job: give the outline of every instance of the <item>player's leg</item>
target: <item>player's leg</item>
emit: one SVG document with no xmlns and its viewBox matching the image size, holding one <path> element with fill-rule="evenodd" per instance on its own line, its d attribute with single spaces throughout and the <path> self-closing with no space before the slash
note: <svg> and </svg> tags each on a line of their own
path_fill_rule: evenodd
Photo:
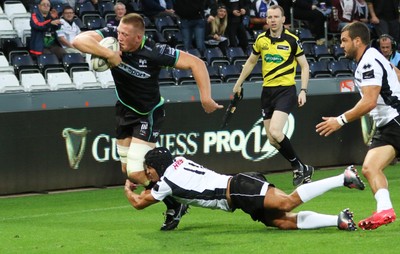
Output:
<svg viewBox="0 0 400 254">
<path fill-rule="evenodd" d="M 380 226 L 393 222 L 396 218 L 396 216 L 392 205 L 388 188 L 388 182 L 383 170 L 392 162 L 396 155 L 395 149 L 390 144 L 385 146 L 380 146 L 369 150 L 364 160 L 362 171 L 363 175 L 367 178 L 373 194 L 377 203 L 377 210 L 373 215 L 359 222 L 359 226 L 364 229 L 375 229 Z"/>
<path fill-rule="evenodd" d="M 345 169 L 344 173 L 337 176 L 330 177 L 297 187 L 295 191 L 288 195 L 283 191 L 273 187 L 269 187 L 265 196 L 264 201 L 264 208 L 266 209 L 281 210 L 287 212 L 291 212 L 295 208 L 304 203 L 332 189 L 343 186 L 362 190 L 366 187 L 359 177 L 354 167 L 351 166 Z"/>
<path fill-rule="evenodd" d="M 337 227 L 341 230 L 345 230 L 352 231 L 356 229 L 356 226 L 353 220 L 353 214 L 347 209 L 345 209 L 337 215 L 322 214 L 311 211 L 301 211 L 297 213 L 278 211 L 274 210 L 265 212 L 264 217 L 265 218 L 262 222 L 267 226 L 277 227 L 277 228 L 285 230 L 304 229 L 314 229 L 328 227 Z"/>
</svg>

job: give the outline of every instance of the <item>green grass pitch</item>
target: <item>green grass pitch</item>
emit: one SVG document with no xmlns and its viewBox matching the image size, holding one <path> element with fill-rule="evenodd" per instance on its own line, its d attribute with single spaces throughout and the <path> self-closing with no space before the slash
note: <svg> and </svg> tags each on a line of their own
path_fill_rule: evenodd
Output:
<svg viewBox="0 0 400 254">
<path fill-rule="evenodd" d="M 162 214 L 166 207 L 161 203 L 140 211 L 131 208 L 123 193 L 123 186 L 113 188 L 15 197 L 0 198 L 0 253 L 171 253 L 386 253 L 399 253 L 400 225 L 398 221 L 373 231 L 358 230 L 354 232 L 339 231 L 336 227 L 314 230 L 285 231 L 272 228 L 266 228 L 263 224 L 252 221 L 248 215 L 239 210 L 233 213 L 192 207 L 182 220 L 177 230 L 169 232 L 161 232 L 159 229 L 164 219 Z M 344 187 L 333 190 L 302 205 L 295 211 L 308 210 L 330 214 L 336 214 L 343 209 L 348 207 L 353 211 L 356 222 L 368 216 L 375 210 L 375 202 L 368 185 L 364 191 L 349 189 Z M 400 164 L 386 168 L 392 201 L 399 215 L 400 199 Z M 284 191 L 289 192 L 293 191 L 290 173 L 267 174 L 268 180 Z M 320 170 L 315 173 L 314 180 L 342 173 L 342 169 Z"/>
</svg>

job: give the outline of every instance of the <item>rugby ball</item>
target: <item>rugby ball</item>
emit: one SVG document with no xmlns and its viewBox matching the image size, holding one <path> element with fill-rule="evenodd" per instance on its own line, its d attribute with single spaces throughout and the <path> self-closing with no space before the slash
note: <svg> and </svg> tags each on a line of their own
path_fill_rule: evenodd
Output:
<svg viewBox="0 0 400 254">
<path fill-rule="evenodd" d="M 99 72 L 103 72 L 109 69 L 109 66 L 107 60 L 103 58 L 93 55 L 92 54 L 91 63 L 92 67 L 94 71 Z M 117 39 L 113 37 L 107 37 L 103 39 L 98 43 L 102 46 L 110 49 L 114 51 L 119 51 L 120 49 L 119 44 Z"/>
</svg>

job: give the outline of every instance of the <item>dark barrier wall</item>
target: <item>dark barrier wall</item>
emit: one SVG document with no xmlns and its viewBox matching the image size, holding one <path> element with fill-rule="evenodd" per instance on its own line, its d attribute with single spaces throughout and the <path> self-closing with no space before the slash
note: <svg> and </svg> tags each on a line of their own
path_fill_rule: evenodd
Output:
<svg viewBox="0 0 400 254">
<path fill-rule="evenodd" d="M 116 152 L 114 136 L 114 107 L 109 106 L 92 108 L 68 109 L 5 113 L 0 114 L 0 157 L 1 161 L 0 176 L 0 195 L 30 192 L 43 192 L 51 190 L 85 187 L 98 187 L 122 184 L 124 180 Z M 223 111 L 206 115 L 198 102 L 167 103 L 167 118 L 159 144 L 170 148 L 175 155 L 183 155 L 219 172 L 226 173 L 233 173 L 245 171 L 255 171 L 268 172 L 288 169 L 289 165 L 268 143 L 263 129 L 259 107 L 259 99 L 244 99 L 240 104 L 231 122 L 226 130 L 219 130 Z M 317 166 L 343 165 L 362 162 L 367 147 L 363 144 L 359 121 L 351 123 L 330 137 L 324 139 L 315 133 L 315 125 L 320 121 L 322 116 L 338 115 L 359 101 L 359 95 L 354 93 L 309 96 L 306 106 L 294 112 L 285 128 L 285 132 L 291 139 L 299 155 L 305 162 Z M 88 130 L 86 136 L 83 127 Z M 70 165 L 78 167 L 73 170 Z"/>
</svg>

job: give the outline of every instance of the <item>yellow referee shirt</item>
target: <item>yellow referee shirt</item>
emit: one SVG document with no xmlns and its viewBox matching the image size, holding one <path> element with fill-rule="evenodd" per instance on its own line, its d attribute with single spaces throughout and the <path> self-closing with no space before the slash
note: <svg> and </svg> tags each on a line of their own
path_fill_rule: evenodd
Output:
<svg viewBox="0 0 400 254">
<path fill-rule="evenodd" d="M 288 86 L 295 85 L 295 77 L 297 62 L 294 58 L 304 54 L 301 43 L 297 36 L 296 36 L 284 28 L 280 38 L 271 38 L 268 31 L 260 34 L 253 45 L 253 54 L 257 55 L 261 55 L 262 63 L 263 86 L 267 87 L 284 86 Z"/>
</svg>

